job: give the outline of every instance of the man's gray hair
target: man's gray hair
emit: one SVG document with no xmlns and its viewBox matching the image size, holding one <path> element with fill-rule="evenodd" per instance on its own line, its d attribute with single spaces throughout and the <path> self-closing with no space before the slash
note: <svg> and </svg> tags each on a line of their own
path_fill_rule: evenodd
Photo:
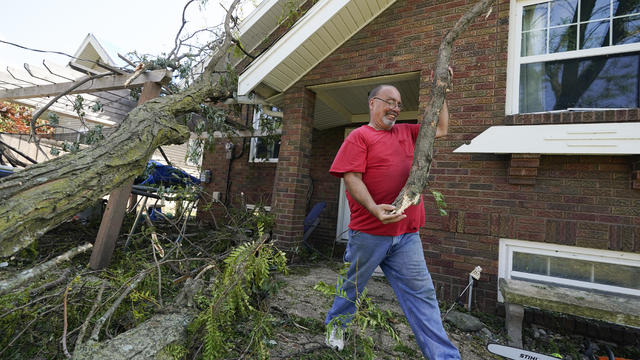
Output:
<svg viewBox="0 0 640 360">
<path fill-rule="evenodd" d="M 374 97 L 385 87 L 391 87 L 395 88 L 395 86 L 387 84 L 382 84 L 375 87 L 371 90 L 370 91 L 368 97 L 368 101 L 372 99 Z"/>
</svg>

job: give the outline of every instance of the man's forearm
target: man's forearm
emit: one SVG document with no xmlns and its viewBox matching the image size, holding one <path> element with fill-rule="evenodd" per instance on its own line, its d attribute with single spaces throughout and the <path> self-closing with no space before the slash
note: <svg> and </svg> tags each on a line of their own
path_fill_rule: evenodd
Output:
<svg viewBox="0 0 640 360">
<path fill-rule="evenodd" d="M 370 213 L 384 224 L 400 221 L 407 217 L 403 214 L 390 214 L 390 212 L 396 208 L 392 205 L 388 204 L 377 204 L 373 199 L 362 179 L 362 173 L 349 172 L 344 174 L 344 178 L 347 189 L 352 198 L 365 208 Z"/>
<path fill-rule="evenodd" d="M 366 209 L 372 213 L 372 209 L 376 204 L 363 181 L 360 173 L 345 173 L 344 176 L 345 185 L 348 191 L 352 198 Z"/>
</svg>

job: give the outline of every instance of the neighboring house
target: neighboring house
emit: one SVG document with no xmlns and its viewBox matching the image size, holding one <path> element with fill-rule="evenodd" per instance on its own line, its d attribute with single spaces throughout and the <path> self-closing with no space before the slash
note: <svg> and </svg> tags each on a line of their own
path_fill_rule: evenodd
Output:
<svg viewBox="0 0 640 360">
<path fill-rule="evenodd" d="M 46 105 L 54 94 L 45 94 L 48 96 L 37 96 L 39 89 L 33 85 L 44 86 L 70 82 L 90 74 L 97 74 L 107 71 L 107 68 L 97 65 L 101 63 L 108 67 L 118 67 L 113 59 L 92 33 L 88 33 L 71 60 L 65 67 L 46 61 L 37 65 L 25 64 L 23 69 L 7 68 L 0 71 L 0 98 L 2 98 L 2 90 L 24 89 L 25 97 L 11 97 L 10 101 L 36 109 Z M 113 89 L 83 95 L 85 108 L 84 124 L 74 110 L 75 95 L 64 96 L 48 109 L 50 110 L 40 117 L 46 119 L 49 113 L 55 113 L 60 118 L 55 133 L 50 136 L 51 140 L 74 142 L 75 141 L 84 142 L 88 131 L 98 125 L 104 126 L 102 131 L 105 136 L 111 133 L 115 128 L 137 104 L 128 89 Z M 199 163 L 186 162 L 187 144 L 162 147 L 165 153 L 174 166 L 180 167 L 195 176 L 199 176 Z M 29 135 L 15 135 L 3 134 L 3 139 L 38 161 L 46 161 L 52 154 L 41 154 L 29 140 Z M 156 150 L 151 159 L 166 162 L 160 152 Z M 90 110 L 92 105 L 99 103 L 103 106 L 97 111 Z M 47 151 L 53 142 L 45 140 Z M 59 91 L 65 90 L 61 87 Z"/>
<path fill-rule="evenodd" d="M 447 96 L 451 117 L 449 136 L 436 141 L 430 187 L 444 193 L 448 215 L 440 217 L 430 193 L 424 193 L 428 224 L 420 230 L 426 257 L 439 297 L 454 299 L 466 284 L 469 272 L 479 265 L 484 269 L 479 285 L 474 289 L 474 305 L 489 311 L 497 306 L 497 277 L 522 277 L 640 296 L 640 11 L 638 1 L 598 0 L 500 0 L 488 17 L 480 16 L 454 44 L 451 63 L 455 73 L 452 92 Z M 209 189 L 236 206 L 241 194 L 247 204 L 266 200 L 276 218 L 275 238 L 290 249 L 301 245 L 304 217 L 312 205 L 320 200 L 328 203 L 310 243 L 331 245 L 342 233 L 348 221 L 341 181 L 327 172 L 346 132 L 367 122 L 367 91 L 379 83 L 395 84 L 401 91 L 404 105 L 403 120 L 412 121 L 423 117 L 431 86 L 429 78 L 442 37 L 474 2 L 458 1 L 386 0 L 319 0 L 289 29 L 279 29 L 265 41 L 270 47 L 244 69 L 239 78 L 239 94 L 255 93 L 282 110 L 282 137 L 277 161 L 250 162 L 250 150 L 233 160 L 225 158 L 222 143 L 218 151 L 206 154 L 202 166 L 215 174 Z"/>
</svg>

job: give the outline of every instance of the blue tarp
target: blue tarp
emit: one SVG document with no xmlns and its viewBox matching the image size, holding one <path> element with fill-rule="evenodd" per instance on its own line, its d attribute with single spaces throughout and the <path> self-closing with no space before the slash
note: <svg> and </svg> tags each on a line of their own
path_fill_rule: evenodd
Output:
<svg viewBox="0 0 640 360">
<path fill-rule="evenodd" d="M 148 163 L 147 168 L 144 174 L 136 179 L 135 184 L 140 185 L 149 185 L 154 184 L 161 185 L 177 185 L 200 184 L 200 179 L 190 175 L 183 170 L 163 164 L 154 160 L 150 160 Z"/>
<path fill-rule="evenodd" d="M 14 170 L 10 168 L 5 166 L 0 166 L 0 178 L 8 176 L 13 174 Z"/>
</svg>

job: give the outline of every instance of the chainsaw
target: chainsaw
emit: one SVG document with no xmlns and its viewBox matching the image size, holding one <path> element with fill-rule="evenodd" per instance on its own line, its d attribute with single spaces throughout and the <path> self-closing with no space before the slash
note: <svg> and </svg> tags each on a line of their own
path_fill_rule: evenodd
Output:
<svg viewBox="0 0 640 360">
<path fill-rule="evenodd" d="M 530 351 L 519 348 L 493 343 L 487 345 L 488 351 L 492 353 L 508 359 L 517 360 L 555 360 L 562 359 L 562 356 L 558 354 L 553 354 L 556 356 L 551 356 Z M 622 358 L 615 357 L 609 348 L 607 347 L 608 356 L 595 356 L 592 354 L 588 354 L 590 355 L 589 359 L 600 360 L 630 360 Z M 591 348 L 589 345 L 589 351 Z"/>
<path fill-rule="evenodd" d="M 558 357 L 551 356 L 533 352 L 529 351 L 519 348 L 498 344 L 494 343 L 487 344 L 488 351 L 494 354 L 499 355 L 508 359 L 519 360 L 558 360 Z"/>
</svg>

